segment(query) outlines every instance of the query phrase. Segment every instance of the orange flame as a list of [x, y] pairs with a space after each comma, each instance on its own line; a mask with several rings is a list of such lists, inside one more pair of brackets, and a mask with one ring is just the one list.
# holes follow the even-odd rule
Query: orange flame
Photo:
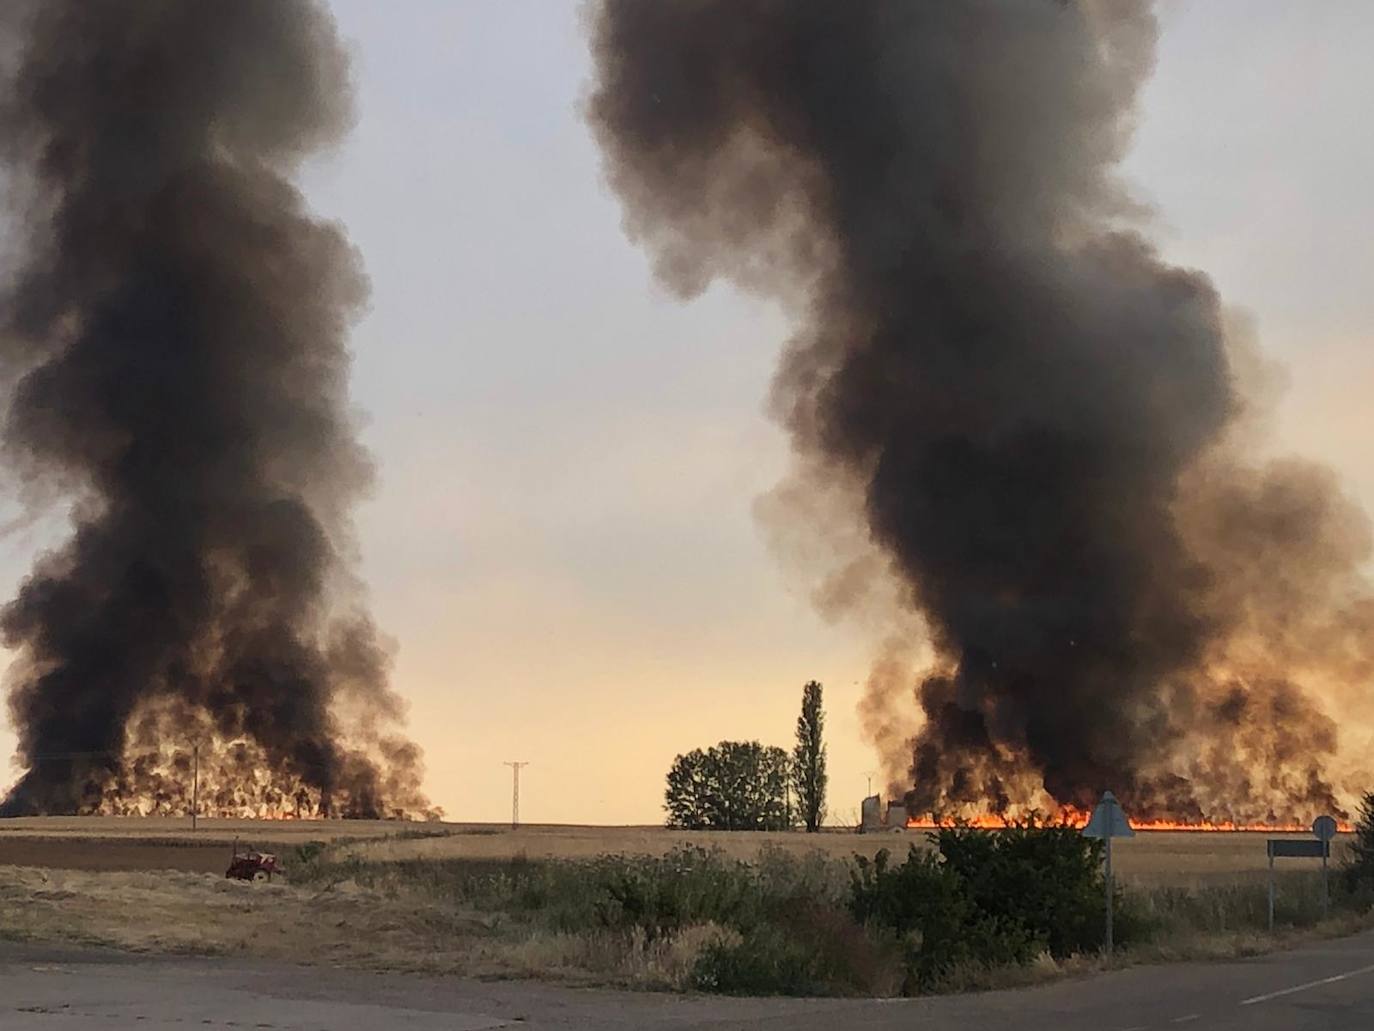
[[[1130, 820], [1133, 830], [1149, 832], [1225, 832], [1310, 833], [1310, 826], [1297, 823], [1244, 823], [1228, 821], [1181, 821], [1157, 819]], [[1012, 822], [1001, 816], [981, 814], [968, 818], [940, 821], [930, 818], [918, 819], [908, 818], [905, 825], [908, 830], [936, 830], [943, 826], [965, 825], [982, 829], [1003, 829]], [[1091, 813], [1071, 807], [1064, 807], [1048, 821], [1052, 824], [1064, 824], [1080, 829], [1086, 825]], [[1350, 822], [1337, 822], [1338, 832], [1351, 834], [1355, 828]]]

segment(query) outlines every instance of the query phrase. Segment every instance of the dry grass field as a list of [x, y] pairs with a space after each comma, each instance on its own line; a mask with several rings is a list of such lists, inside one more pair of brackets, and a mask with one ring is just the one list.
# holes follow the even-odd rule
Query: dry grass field
[[[717, 848], [734, 857], [750, 859], [769, 846], [800, 853], [818, 851], [839, 860], [885, 848], [900, 856], [910, 844], [925, 847], [926, 831], [906, 831], [861, 835], [838, 830], [818, 834], [677, 832], [657, 827], [526, 826], [514, 831], [505, 825], [371, 821], [265, 821], [205, 819], [193, 833], [188, 820], [175, 818], [44, 817], [0, 820], [0, 865], [92, 870], [179, 870], [189, 872], [223, 872], [231, 844], [287, 853], [306, 842], [325, 842], [367, 861], [427, 859], [584, 859], [606, 854], [656, 855], [684, 845]], [[1123, 883], [1192, 886], [1262, 877], [1267, 870], [1266, 833], [1142, 832], [1135, 837], [1115, 843], [1114, 866]], [[1288, 870], [1316, 867], [1310, 861], [1283, 860], [1279, 867]], [[1337, 863], [1346, 843], [1338, 838], [1335, 853]]]
[[[661, 854], [681, 844], [717, 848], [737, 858], [753, 858], [762, 848], [770, 846], [800, 852], [815, 850], [837, 859], [847, 859], [856, 854], [871, 856], [884, 847], [899, 856], [912, 844], [925, 848], [928, 835], [924, 830], [861, 835], [839, 831], [819, 834], [674, 832], [660, 828], [532, 827], [512, 831], [505, 827], [461, 827], [437, 837], [376, 838], [348, 844], [349, 852], [369, 861], [420, 859], [505, 859], [520, 855], [531, 859], [586, 858], [608, 853]], [[1141, 832], [1134, 838], [1114, 843], [1114, 869], [1124, 882], [1189, 885], [1256, 877], [1267, 873], [1266, 834], [1250, 832]], [[1282, 861], [1283, 869], [1305, 866], [1301, 861]], [[1346, 843], [1339, 839], [1334, 850], [1338, 862]], [[1303, 837], [1298, 834], [1282, 834], [1275, 837]]]
[[[185, 820], [48, 818], [0, 821], [0, 937], [101, 944], [136, 950], [221, 955], [250, 954], [263, 959], [490, 976], [534, 976], [573, 982], [681, 989], [702, 950], [734, 933], [708, 921], [667, 938], [561, 926], [534, 913], [501, 908], [522, 891], [511, 877], [543, 860], [589, 860], [603, 855], [660, 856], [682, 846], [701, 846], [747, 861], [778, 849], [815, 868], [816, 852], [829, 859], [826, 877], [848, 883], [843, 861], [887, 847], [896, 855], [927, 844], [926, 832], [723, 834], [673, 832], [649, 827], [506, 826], [333, 821], [202, 821], [194, 834]], [[1187, 920], [1154, 949], [1161, 959], [1267, 950], [1293, 934], [1328, 933], [1365, 925], [1360, 921], [1286, 930], [1278, 940], [1258, 933], [1267, 864], [1264, 833], [1149, 833], [1116, 843], [1115, 869], [1164, 920]], [[242, 846], [278, 851], [289, 876], [269, 884], [228, 881], [222, 876], [235, 838]], [[1312, 908], [1317, 863], [1285, 860], [1284, 900]], [[495, 908], [482, 900], [494, 891], [506, 901]], [[1052, 964], [1036, 978], [1064, 972]], [[567, 879], [560, 890], [585, 890]], [[325, 846], [297, 852], [299, 846], [317, 842]], [[460, 892], [452, 886], [474, 876]]]
[[381, 901], [347, 884], [309, 890], [278, 881], [268, 884], [229, 880], [217, 875], [175, 871], [116, 872], [0, 867], [0, 935], [11, 939], [103, 945], [141, 952], [252, 956], [256, 959], [360, 966], [397, 970], [459, 971], [477, 975], [518, 974], [522, 969], [519, 951], [491, 938], [479, 917], [438, 911], [431, 906], [395, 900]]

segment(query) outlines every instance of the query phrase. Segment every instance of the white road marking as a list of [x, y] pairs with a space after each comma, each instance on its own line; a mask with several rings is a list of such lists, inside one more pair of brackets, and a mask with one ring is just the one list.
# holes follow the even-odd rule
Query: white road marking
[[1182, 1024], [1191, 1022], [1200, 1018], [1200, 1014], [1195, 1013], [1172, 1019], [1169, 1023], [1173, 1024]]
[[1360, 975], [1374, 972], [1374, 963], [1367, 966], [1340, 974], [1291, 987], [1274, 992], [1253, 997], [1241, 1001], [1239, 1005], [1246, 1006], [1264, 1002], [1314, 988], [1342, 981]]

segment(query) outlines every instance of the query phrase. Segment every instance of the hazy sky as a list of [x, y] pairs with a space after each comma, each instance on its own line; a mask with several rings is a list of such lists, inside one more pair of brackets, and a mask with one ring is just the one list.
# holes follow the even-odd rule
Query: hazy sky
[[[311, 168], [305, 190], [319, 213], [345, 222], [372, 275], [372, 308], [355, 333], [354, 395], [379, 472], [375, 496], [358, 514], [360, 561], [378, 620], [397, 640], [396, 685], [411, 702], [410, 731], [426, 750], [430, 793], [455, 819], [494, 820], [509, 816], [509, 759], [529, 760], [522, 782], [522, 816], [534, 822], [658, 822], [664, 773], [675, 753], [727, 737], [790, 745], [802, 682], [817, 677], [828, 689], [832, 811], [848, 819], [876, 762], [859, 736], [854, 710], [871, 649], [861, 630], [824, 623], [788, 585], [750, 511], [755, 498], [780, 478], [787, 450], [762, 408], [786, 322], [768, 305], [720, 288], [687, 305], [668, 298], [651, 281], [646, 259], [621, 236], [618, 207], [600, 181], [597, 154], [578, 113], [590, 68], [575, 4], [542, 0], [332, 0], [343, 33], [355, 51], [359, 122], [345, 147]], [[1157, 214], [1152, 232], [1170, 258], [1208, 270], [1229, 302], [1252, 315], [1266, 352], [1288, 370], [1274, 446], [1328, 460], [1368, 507], [1374, 507], [1374, 467], [1365, 456], [1374, 300], [1365, 283], [1374, 265], [1374, 134], [1368, 131], [1374, 10], [1365, 0], [1195, 0], [1165, 3], [1157, 72], [1145, 95], [1128, 177]], [[10, 590], [57, 523], [9, 536], [0, 547], [0, 584]], [[14, 740], [0, 727], [0, 752]]]

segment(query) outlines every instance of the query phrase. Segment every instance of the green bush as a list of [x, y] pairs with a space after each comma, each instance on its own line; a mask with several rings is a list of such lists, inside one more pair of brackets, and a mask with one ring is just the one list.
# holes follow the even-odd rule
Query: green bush
[[905, 863], [894, 867], [885, 849], [871, 862], [859, 856], [852, 874], [849, 907], [856, 920], [893, 936], [904, 948], [909, 979], [908, 990], [928, 990], [957, 968], [1025, 965], [1046, 951], [1058, 959], [1100, 947], [1102, 940], [1104, 883], [1098, 869], [1102, 847], [1071, 828], [1027, 822], [995, 832], [962, 826], [941, 829], [930, 836], [935, 854], [912, 847]]
[[695, 847], [682, 847], [663, 857], [611, 857], [586, 870], [601, 895], [596, 907], [597, 918], [603, 926], [622, 929], [639, 928], [650, 941], [673, 933], [688, 925], [710, 922], [748, 930], [762, 918], [762, 905], [765, 899], [756, 872], [743, 862], [727, 859], [717, 852]]
[[288, 869], [294, 870], [299, 867], [306, 867], [317, 862], [321, 858], [327, 847], [327, 842], [312, 840], [297, 846], [292, 852], [292, 862]]
[[842, 909], [830, 903], [813, 903], [802, 900], [774, 915], [775, 919], [755, 925], [736, 942], [718, 941], [709, 944], [698, 958], [690, 981], [696, 989], [724, 994], [773, 995], [888, 995], [902, 983], [901, 964], [897, 950], [871, 936]]
[[1103, 944], [1105, 883], [1102, 875], [1103, 843], [1095, 839], [1085, 838], [1078, 829], [1064, 825], [1041, 825], [1029, 820], [995, 832], [967, 827], [942, 828], [934, 836], [941, 858], [960, 878], [975, 910], [1021, 931], [1057, 959], [1100, 948]]
[[872, 862], [857, 856], [851, 890], [850, 910], [856, 919], [875, 930], [888, 932], [902, 949], [908, 977], [903, 990], [911, 992], [931, 989], [954, 968], [976, 965], [996, 966], [1030, 962], [1042, 948], [1024, 929], [978, 909], [959, 874], [936, 855], [912, 846], [905, 864], [892, 866], [887, 849], [881, 850]]
[[765, 927], [757, 930], [736, 943], [717, 941], [709, 943], [698, 958], [692, 972], [690, 983], [696, 990], [731, 995], [805, 995], [812, 982], [809, 956], [775, 929]]
[[1348, 856], [1341, 869], [1341, 878], [1347, 893], [1362, 900], [1374, 898], [1374, 792], [1368, 792], [1362, 798], [1355, 828], [1355, 837], [1350, 846]]

